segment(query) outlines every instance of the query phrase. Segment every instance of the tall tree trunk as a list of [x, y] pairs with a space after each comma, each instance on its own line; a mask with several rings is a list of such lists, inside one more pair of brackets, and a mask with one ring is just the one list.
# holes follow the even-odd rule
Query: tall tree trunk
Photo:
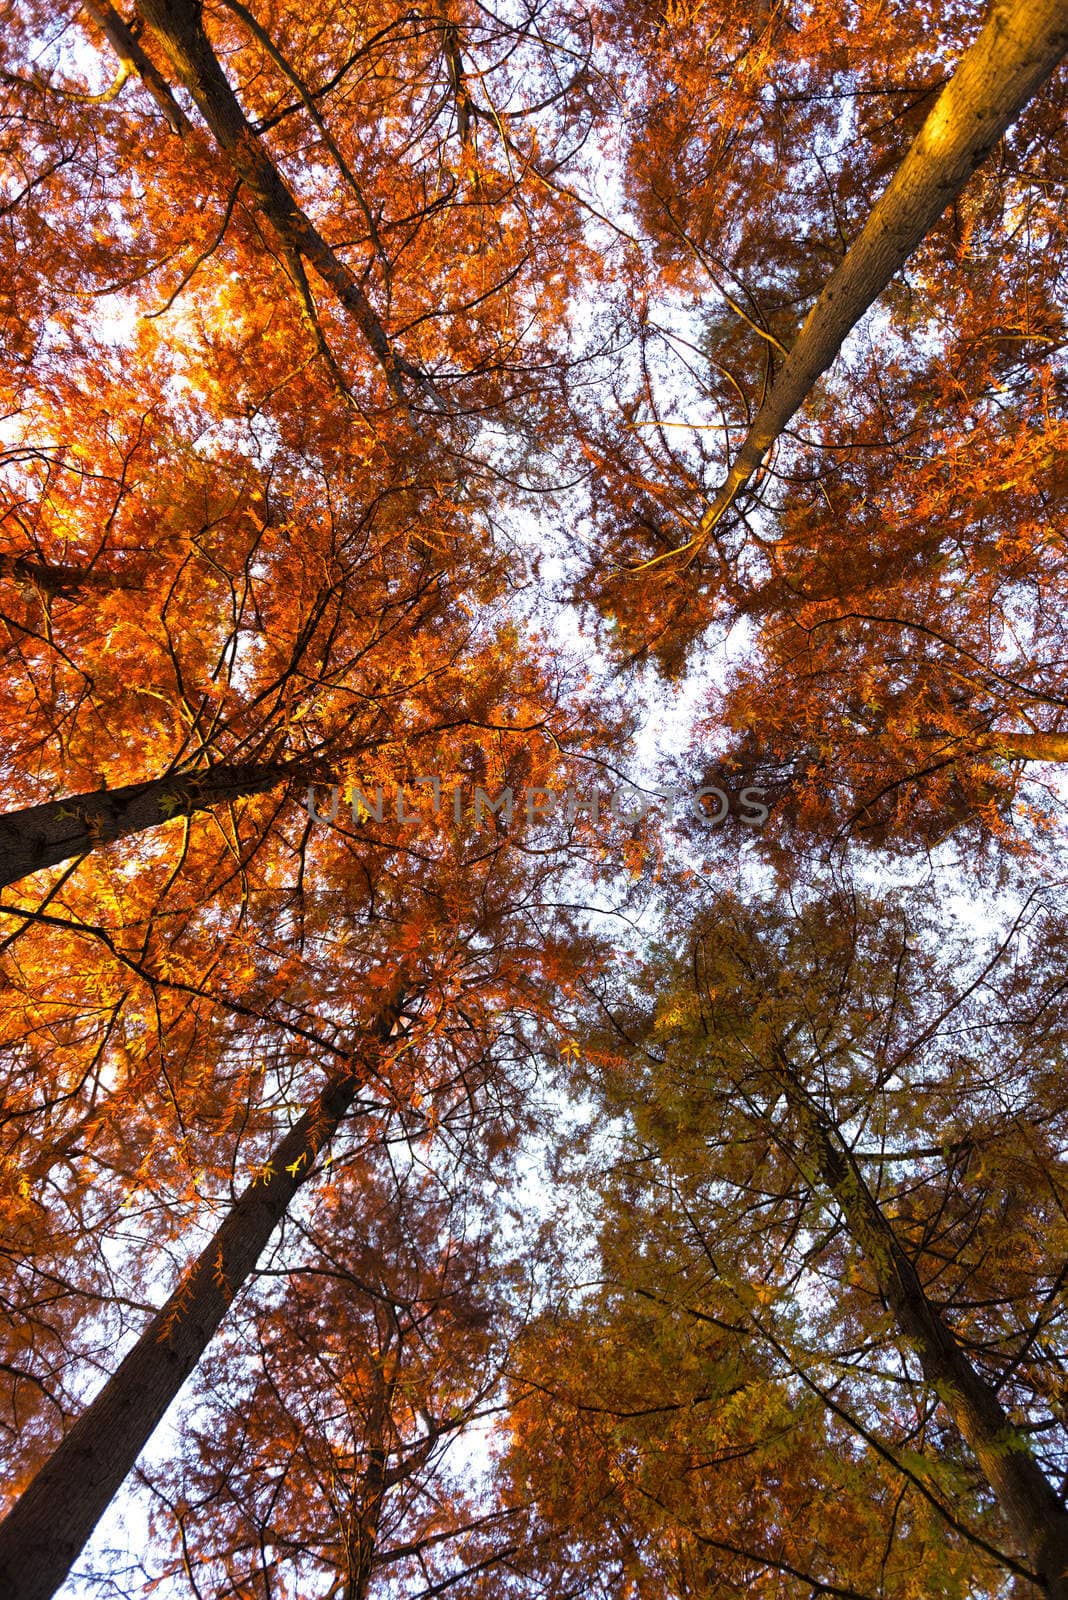
[[102, 845], [194, 812], [273, 789], [294, 774], [291, 763], [220, 764], [196, 773], [166, 777], [72, 796], [0, 815], [0, 887], [36, 871], [90, 852]]
[[118, 56], [126, 73], [138, 75], [156, 102], [174, 133], [184, 139], [191, 131], [189, 123], [162, 76], [151, 62], [127, 25], [107, 0], [82, 0], [86, 10], [103, 32]]
[[703, 516], [698, 534], [686, 545], [644, 564], [650, 567], [703, 543], [752, 477], [768, 451], [806, 399], [819, 376], [833, 364], [848, 333], [871, 306], [1037, 90], [1048, 79], [1068, 49], [1068, 0], [994, 0], [982, 29], [939, 98], [896, 173], [814, 305], [750, 427], [725, 480]]
[[131, 574], [121, 574], [44, 562], [29, 556], [20, 556], [10, 552], [0, 553], [0, 578], [13, 581], [23, 589], [38, 593], [46, 600], [76, 598], [86, 590], [111, 591], [140, 588], [143, 580]]
[[1014, 760], [1052, 762], [1068, 762], [1068, 733], [1062, 732], [1041, 733], [1035, 732], [1001, 732], [994, 730], [982, 743], [982, 748], [989, 748], [992, 753]]
[[366, 1470], [354, 1488], [351, 1507], [352, 1523], [348, 1543], [348, 1572], [342, 1600], [367, 1600], [375, 1569], [383, 1502], [387, 1487], [388, 1432], [396, 1381], [387, 1382], [381, 1369], [376, 1363], [373, 1373], [374, 1392], [372, 1410], [368, 1431], [368, 1456]]
[[289, 251], [309, 263], [331, 288], [357, 325], [383, 369], [395, 397], [404, 400], [404, 376], [426, 385], [425, 377], [395, 352], [387, 333], [354, 273], [337, 255], [297, 203], [258, 134], [252, 129], [203, 29], [199, 6], [192, 0], [138, 0], [140, 10], [245, 189]]
[[880, 1292], [919, 1359], [926, 1382], [941, 1401], [976, 1458], [1010, 1526], [1051, 1600], [1068, 1600], [1068, 1512], [1002, 1406], [993, 1387], [975, 1369], [937, 1307], [929, 1298], [914, 1266], [873, 1195], [836, 1126], [807, 1091], [786, 1055], [780, 1051], [771, 1069], [777, 1088], [784, 1094], [797, 1122], [802, 1142], [799, 1162], [809, 1181], [822, 1183], [836, 1198], [849, 1232], [870, 1266]]
[[[332, 1078], [312, 1106], [275, 1148], [266, 1176], [255, 1180], [242, 1194], [182, 1282], [149, 1323], [135, 1345], [22, 1494], [0, 1526], [0, 1594], [7, 1600], [47, 1600], [56, 1592], [159, 1422], [192, 1372], [292, 1200], [313, 1171], [317, 1157], [354, 1102], [363, 1080], [354, 1072]], [[371, 1036], [384, 1047], [398, 1025], [403, 996], [382, 1008]]]
[[[947, 760], [971, 760], [984, 755], [1011, 761], [1061, 763], [1068, 761], [1068, 732], [1042, 732], [994, 728], [984, 733], [925, 732], [914, 735], [914, 742], [927, 756], [928, 752], [942, 756]], [[883, 730], [873, 716], [871, 730], [873, 737], [879, 737]]]

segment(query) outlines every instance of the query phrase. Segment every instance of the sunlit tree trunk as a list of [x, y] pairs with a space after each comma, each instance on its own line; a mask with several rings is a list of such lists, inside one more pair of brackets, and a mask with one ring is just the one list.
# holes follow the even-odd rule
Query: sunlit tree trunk
[[701, 520], [698, 541], [708, 537], [811, 391], [819, 376], [833, 364], [847, 335], [876, 300], [1034, 94], [1050, 76], [1068, 49], [1068, 3], [1064, 0], [995, 0], [974, 45], [967, 51], [889, 185], [818, 298], [757, 413], [718, 493]]
[[983, 742], [983, 748], [989, 748], [993, 753], [1015, 760], [1053, 762], [1068, 762], [1068, 733], [995, 732]]
[[138, 75], [156, 102], [174, 133], [183, 138], [190, 132], [190, 125], [166, 82], [151, 62], [127, 25], [107, 0], [83, 0], [85, 9], [104, 34], [119, 58], [125, 75]]

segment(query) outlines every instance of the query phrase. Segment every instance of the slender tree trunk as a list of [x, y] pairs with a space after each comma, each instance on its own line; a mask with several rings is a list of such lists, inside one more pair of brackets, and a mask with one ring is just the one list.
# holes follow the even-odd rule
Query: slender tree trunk
[[780, 1052], [771, 1071], [794, 1114], [802, 1139], [801, 1163], [810, 1181], [820, 1181], [837, 1199], [849, 1232], [866, 1259], [902, 1333], [916, 1351], [926, 1382], [935, 1392], [975, 1456], [1011, 1527], [1051, 1600], [1068, 1600], [1068, 1512], [1001, 1404], [992, 1386], [977, 1372], [935, 1304], [929, 1299], [915, 1268], [873, 1195], [835, 1125], [808, 1093], [786, 1056]]
[[750, 427], [725, 480], [702, 519], [699, 534], [684, 550], [705, 540], [747, 484], [768, 451], [807, 398], [819, 376], [833, 364], [848, 333], [872, 305], [1030, 99], [1053, 72], [1068, 48], [1068, 0], [994, 0], [977, 40], [965, 54], [896, 173], [814, 305]]
[[350, 1531], [348, 1557], [349, 1568], [343, 1600], [367, 1600], [375, 1568], [382, 1508], [387, 1486], [386, 1471], [388, 1454], [387, 1437], [395, 1383], [387, 1383], [381, 1368], [376, 1366], [374, 1372], [375, 1393], [368, 1435], [368, 1458], [365, 1472], [354, 1490], [352, 1505], [353, 1524]]
[[287, 247], [313, 266], [355, 321], [383, 369], [396, 397], [403, 400], [403, 376], [426, 382], [417, 370], [397, 355], [380, 320], [353, 272], [339, 257], [300, 208], [255, 130], [251, 127], [202, 27], [199, 7], [191, 0], [138, 0], [140, 10], [245, 189]]
[[286, 763], [221, 764], [196, 773], [153, 779], [109, 790], [104, 789], [49, 802], [0, 815], [0, 887], [36, 871], [91, 852], [102, 845], [161, 824], [173, 818], [273, 789], [293, 775], [293, 767]]
[[[1015, 761], [1061, 763], [1068, 761], [1068, 733], [1001, 730], [995, 728], [986, 733], [956, 734], [950, 732], [917, 734], [914, 742], [923, 749], [942, 755], [948, 760], [969, 760], [984, 755]], [[876, 738], [881, 730], [873, 725], [872, 732]]]
[[[0, 1593], [4, 1600], [49, 1600], [66, 1578], [88, 1538], [215, 1333], [295, 1195], [313, 1171], [317, 1157], [352, 1105], [363, 1080], [354, 1072], [331, 1080], [314, 1104], [276, 1147], [267, 1171], [243, 1192], [188, 1274], [144, 1330], [138, 1341], [22, 1494], [0, 1526]], [[398, 1024], [402, 997], [382, 1009], [371, 1034], [384, 1047]]]
[[183, 139], [191, 130], [189, 123], [162, 76], [151, 62], [127, 25], [107, 0], [82, 0], [86, 10], [106, 36], [127, 73], [138, 75], [156, 102], [174, 133]]

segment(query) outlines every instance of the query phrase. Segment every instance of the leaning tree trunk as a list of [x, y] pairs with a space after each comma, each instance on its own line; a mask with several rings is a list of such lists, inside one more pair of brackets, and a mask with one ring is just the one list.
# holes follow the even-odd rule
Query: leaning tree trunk
[[1027, 1555], [1045, 1593], [1053, 1600], [1068, 1600], [1068, 1512], [1001, 1404], [993, 1387], [977, 1372], [935, 1304], [929, 1298], [915, 1268], [873, 1195], [837, 1128], [804, 1087], [791, 1063], [779, 1052], [772, 1071], [777, 1087], [785, 1096], [800, 1130], [802, 1145], [800, 1162], [809, 1181], [820, 1181], [836, 1198], [850, 1235], [861, 1250], [900, 1329], [917, 1354], [926, 1381], [950, 1415], [996, 1495], [1009, 1526]]
[[173, 132], [184, 139], [191, 131], [189, 123], [165, 81], [144, 52], [131, 30], [107, 0], [82, 0], [85, 9], [107, 38], [118, 56], [125, 73], [139, 76], [165, 117]]
[[748, 482], [769, 450], [806, 399], [820, 375], [833, 364], [848, 333], [872, 305], [1030, 99], [1053, 72], [1068, 48], [1068, 0], [994, 0], [984, 25], [939, 98], [896, 173], [814, 305], [748, 431], [723, 484], [703, 516], [697, 536], [685, 545], [643, 564], [649, 567], [703, 544]]
[[[317, 1156], [353, 1104], [362, 1082], [354, 1070], [343, 1076], [335, 1075], [313, 1105], [275, 1148], [267, 1171], [243, 1192], [188, 1274], [150, 1322], [132, 1349], [28, 1486], [0, 1526], [0, 1593], [4, 1600], [48, 1600], [62, 1584], [93, 1530], [218, 1328], [292, 1200], [313, 1171]], [[372, 1031], [379, 1044], [385, 1046], [398, 1023], [402, 996], [382, 1009]]]
[[295, 773], [291, 763], [224, 763], [193, 773], [157, 778], [116, 788], [88, 792], [0, 815], [0, 888], [31, 873], [86, 854], [106, 844], [181, 816], [274, 789]]

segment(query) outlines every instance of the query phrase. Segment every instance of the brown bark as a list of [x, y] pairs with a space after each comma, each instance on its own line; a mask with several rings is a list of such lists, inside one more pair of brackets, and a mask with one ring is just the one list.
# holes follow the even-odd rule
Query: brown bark
[[912, 1262], [878, 1204], [837, 1128], [808, 1093], [786, 1056], [780, 1053], [771, 1072], [794, 1114], [802, 1143], [799, 1162], [809, 1181], [820, 1181], [836, 1198], [849, 1233], [862, 1252], [902, 1333], [916, 1351], [925, 1379], [945, 1407], [995, 1493], [1007, 1521], [1051, 1600], [1068, 1600], [1068, 1512], [1032, 1454], [1025, 1438], [1013, 1425], [991, 1385], [977, 1372], [939, 1310], [928, 1296]]
[[260, 138], [248, 122], [202, 26], [199, 7], [190, 0], [139, 0], [140, 10], [245, 189], [288, 250], [314, 267], [354, 320], [383, 369], [395, 397], [404, 400], [404, 377], [412, 378], [419, 386], [426, 386], [426, 377], [394, 351], [385, 329], [352, 271], [336, 254], [296, 202]]
[[139, 44], [130, 29], [107, 0], [82, 0], [86, 11], [105, 35], [118, 56], [125, 72], [139, 76], [165, 117], [173, 132], [183, 139], [190, 131], [190, 125], [167, 84]]
[[349, 1539], [348, 1560], [349, 1568], [343, 1600], [367, 1600], [375, 1568], [382, 1508], [387, 1486], [387, 1436], [395, 1384], [386, 1380], [380, 1368], [376, 1367], [374, 1373], [375, 1392], [368, 1434], [368, 1456], [366, 1469], [354, 1492], [351, 1512], [353, 1520]]
[[[984, 755], [1012, 761], [1062, 763], [1068, 761], [1068, 733], [1019, 731], [994, 729], [986, 733], [962, 734], [927, 732], [915, 734], [915, 741], [925, 752], [941, 756], [947, 760], [973, 760]], [[881, 731], [877, 725], [870, 729], [875, 738]]]
[[[317, 1156], [351, 1108], [362, 1082], [354, 1070], [332, 1078], [308, 1111], [275, 1148], [267, 1172], [243, 1192], [187, 1276], [146, 1327], [140, 1338], [14, 1505], [0, 1527], [0, 1594], [7, 1600], [47, 1600], [56, 1592], [153, 1432], [196, 1365], [294, 1197], [314, 1169]], [[384, 1047], [399, 1021], [401, 997], [383, 1008], [370, 1035]]]
[[0, 887], [29, 874], [92, 851], [108, 843], [181, 816], [275, 788], [292, 775], [293, 768], [287, 763], [221, 764], [196, 773], [157, 778], [109, 790], [103, 789], [49, 802], [0, 815]]
[[[982, 755], [1022, 762], [1039, 761], [1057, 763], [1068, 761], [1068, 733], [1001, 730], [995, 728], [985, 733], [958, 734], [946, 732], [925, 731], [914, 735], [915, 743], [928, 752], [943, 756], [948, 760], [970, 760]], [[873, 737], [879, 737], [883, 730], [873, 717], [868, 725]]]
[[848, 333], [872, 305], [1030, 99], [1054, 71], [1068, 48], [1068, 3], [1064, 0], [994, 0], [980, 34], [963, 58], [866, 223], [817, 299], [747, 434], [694, 539], [654, 562], [666, 560], [704, 542], [753, 476], [767, 453], [811, 392], [816, 380], [833, 364]]
[[1068, 762], [1068, 733], [999, 732], [995, 729], [983, 746], [996, 754], [1014, 760], [1054, 762]]
[[0, 577], [15, 582], [22, 588], [35, 591], [47, 599], [74, 599], [86, 590], [107, 591], [133, 589], [141, 586], [141, 580], [131, 574], [123, 575], [39, 561], [27, 556], [20, 556], [7, 552], [0, 554]]
[[470, 92], [464, 65], [459, 32], [455, 22], [449, 18], [446, 7], [440, 4], [436, 9], [436, 14], [442, 19], [442, 47], [449, 78], [450, 89], [456, 106], [457, 116], [457, 130], [461, 141], [466, 147], [473, 138], [478, 113]]

